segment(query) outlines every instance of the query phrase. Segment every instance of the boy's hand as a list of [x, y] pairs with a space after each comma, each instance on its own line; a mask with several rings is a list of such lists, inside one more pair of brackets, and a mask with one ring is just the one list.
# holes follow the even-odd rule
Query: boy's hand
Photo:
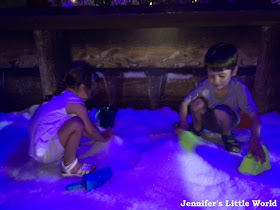
[[189, 130], [189, 126], [187, 122], [179, 122], [179, 126], [175, 129], [175, 133], [179, 136], [182, 132]]
[[179, 137], [181, 134], [182, 133], [186, 130], [184, 130], [179, 127], [180, 128], [176, 128], [175, 131], [175, 132]]
[[254, 157], [256, 160], [257, 161], [261, 160], [261, 163], [264, 163], [266, 160], [265, 153], [260, 143], [252, 139], [251, 138], [249, 153], [251, 153]]
[[187, 122], [180, 122], [179, 124], [179, 128], [186, 131], [189, 130], [189, 126]]
[[106, 131], [102, 132], [102, 135], [106, 141], [107, 143], [110, 139], [111, 141], [111, 139], [114, 135], [113, 129], [107, 129]]

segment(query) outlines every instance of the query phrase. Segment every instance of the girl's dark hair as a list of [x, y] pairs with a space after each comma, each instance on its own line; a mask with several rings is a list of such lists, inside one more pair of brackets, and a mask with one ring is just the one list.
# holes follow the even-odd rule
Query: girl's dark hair
[[87, 89], [91, 89], [93, 82], [99, 82], [99, 78], [95, 72], [93, 67], [85, 61], [74, 61], [68, 68], [63, 80], [58, 85], [57, 89], [52, 96], [47, 96], [44, 101], [49, 101], [53, 96], [57, 96], [61, 94], [66, 88], [77, 88], [82, 84], [84, 84]]
[[237, 49], [234, 45], [226, 43], [217, 43], [210, 47], [205, 56], [205, 60], [204, 61], [206, 70], [208, 67], [214, 71], [222, 71], [226, 69], [230, 69], [233, 70], [237, 64], [238, 54]]

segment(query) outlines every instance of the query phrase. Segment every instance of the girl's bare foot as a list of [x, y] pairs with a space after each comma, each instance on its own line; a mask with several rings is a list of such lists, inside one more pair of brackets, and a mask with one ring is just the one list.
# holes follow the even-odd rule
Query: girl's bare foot
[[[71, 171], [72, 174], [76, 174], [81, 167], [82, 167], [83, 163], [80, 162], [79, 161]], [[96, 170], [96, 166], [94, 166], [92, 165], [90, 169], [90, 172], [88, 173], [94, 172], [92, 171]]]
[[82, 176], [82, 175], [90, 173], [96, 170], [96, 167], [90, 164], [82, 163], [77, 161], [79, 160], [75, 159], [72, 163], [68, 165], [64, 165], [64, 163], [62, 163], [62, 175], [66, 177], [67, 176], [73, 176], [77, 175], [78, 176]]

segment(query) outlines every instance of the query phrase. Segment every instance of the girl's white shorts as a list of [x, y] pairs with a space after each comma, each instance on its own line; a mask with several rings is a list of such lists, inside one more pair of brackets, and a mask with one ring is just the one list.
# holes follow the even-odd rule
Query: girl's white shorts
[[36, 160], [43, 163], [50, 163], [55, 161], [63, 157], [64, 155], [64, 148], [60, 142], [57, 133], [56, 136], [55, 134], [51, 140], [50, 138], [49, 146], [46, 152], [43, 156], [37, 157]]

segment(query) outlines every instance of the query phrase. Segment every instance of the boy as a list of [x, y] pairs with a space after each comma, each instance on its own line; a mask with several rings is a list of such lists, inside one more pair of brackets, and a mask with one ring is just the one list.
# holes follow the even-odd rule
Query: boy
[[240, 116], [239, 109], [240, 109], [249, 115], [251, 122], [251, 136], [249, 152], [253, 154], [256, 160], [265, 161], [265, 154], [260, 144], [260, 120], [256, 106], [248, 89], [244, 83], [234, 77], [237, 73], [238, 69], [237, 63], [238, 55], [236, 47], [234, 45], [223, 43], [218, 43], [209, 48], [209, 49], [205, 56], [205, 67], [208, 74], [208, 78], [198, 84], [199, 85], [187, 95], [181, 104], [180, 109], [180, 118], [179, 129], [188, 130], [190, 129], [186, 119], [189, 111], [193, 120], [193, 126], [192, 131], [197, 135], [201, 135], [204, 128], [221, 134], [223, 142], [227, 151], [238, 153], [241, 151], [240, 146], [235, 137], [231, 132], [238, 124], [240, 121]]

